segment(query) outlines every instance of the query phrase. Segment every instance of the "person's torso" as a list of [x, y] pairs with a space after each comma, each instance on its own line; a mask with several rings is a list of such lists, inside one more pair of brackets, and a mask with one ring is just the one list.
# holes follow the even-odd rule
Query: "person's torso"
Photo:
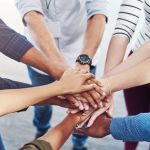
[[[56, 44], [64, 58], [68, 61], [71, 66], [75, 64], [75, 60], [80, 53], [82, 49], [83, 39], [84, 35], [87, 25], [88, 18], [87, 17], [86, 0], [70, 0], [72, 1], [64, 0], [41, 0], [42, 5], [42, 9], [44, 13], [45, 17], [45, 20], [47, 23], [49, 30], [52, 34], [55, 40]], [[32, 38], [27, 32], [28, 32], [27, 28], [25, 31], [28, 38], [36, 47], [35, 43]]]
[[146, 42], [150, 40], [150, 0], [144, 0], [143, 10], [144, 12], [144, 19], [143, 19], [144, 21], [140, 29], [139, 33], [135, 42], [134, 50], [135, 49], [137, 49], [138, 48]]

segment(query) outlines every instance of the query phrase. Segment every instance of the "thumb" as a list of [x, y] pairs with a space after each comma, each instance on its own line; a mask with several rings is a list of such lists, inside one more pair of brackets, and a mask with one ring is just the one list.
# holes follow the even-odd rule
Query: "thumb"
[[90, 78], [94, 78], [95, 76], [91, 73], [85, 73], [87, 74], [83, 74], [84, 80], [85, 81]]

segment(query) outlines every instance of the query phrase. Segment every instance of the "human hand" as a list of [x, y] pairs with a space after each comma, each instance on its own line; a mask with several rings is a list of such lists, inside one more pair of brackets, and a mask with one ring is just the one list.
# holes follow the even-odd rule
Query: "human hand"
[[62, 91], [62, 94], [71, 94], [82, 93], [82, 92], [91, 90], [95, 88], [96, 86], [96, 84], [84, 85], [85, 81], [89, 79], [94, 77], [95, 76], [90, 73], [85, 72], [87, 71], [81, 70], [81, 71], [73, 69], [67, 69], [64, 73], [59, 81], [58, 81]]
[[75, 106], [75, 104], [70, 101], [67, 101], [69, 100], [64, 97], [63, 98], [59, 96], [55, 97], [54, 97], [43, 101], [35, 105], [54, 105], [66, 108], [72, 109], [76, 109], [79, 108]]
[[[103, 99], [105, 95], [105, 94], [102, 90], [101, 92], [100, 83], [101, 82], [97, 82], [97, 80], [93, 78], [94, 79], [90, 79], [85, 83], [88, 84], [96, 84], [97, 86], [96, 88], [80, 94], [79, 98], [83, 98], [83, 101], [82, 99], [78, 99], [83, 102], [87, 102], [94, 108], [98, 108], [98, 106], [102, 98]], [[90, 69], [89, 65], [83, 65], [77, 62], [75, 68], [80, 69], [78, 70], [83, 70], [90, 71]]]
[[95, 111], [92, 115], [89, 121], [88, 122], [88, 126], [87, 124], [88, 127], [92, 126], [94, 122], [97, 118], [99, 116], [107, 111], [112, 104], [112, 102], [110, 101], [106, 103], [104, 99], [104, 102], [101, 103], [103, 103], [103, 107], [100, 108]]
[[106, 136], [110, 134], [110, 124], [112, 119], [106, 116], [108, 115], [105, 114], [103, 114], [97, 118], [91, 127], [85, 128], [80, 128], [76, 129], [75, 133], [85, 135], [96, 138], [101, 138]]

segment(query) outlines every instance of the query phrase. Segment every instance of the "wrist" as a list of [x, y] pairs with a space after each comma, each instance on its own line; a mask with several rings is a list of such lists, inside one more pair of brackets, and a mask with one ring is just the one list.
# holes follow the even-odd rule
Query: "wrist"
[[110, 126], [112, 119], [113, 118], [107, 118], [107, 123], [105, 128], [106, 134], [106, 136], [110, 134]]
[[81, 54], [77, 57], [76, 62], [77, 63], [80, 65], [85, 66], [89, 66], [89, 70], [92, 64], [92, 59], [86, 54]]
[[80, 62], [76, 62], [75, 67], [76, 68], [81, 70], [85, 70], [89, 72], [90, 72], [90, 65], [87, 64], [83, 64], [85, 65], [78, 63]]
[[112, 94], [112, 90], [110, 85], [111, 85], [109, 80], [107, 79], [101, 79], [100, 81], [102, 84], [102, 88], [104, 89], [102, 89], [106, 94], [107, 96]]

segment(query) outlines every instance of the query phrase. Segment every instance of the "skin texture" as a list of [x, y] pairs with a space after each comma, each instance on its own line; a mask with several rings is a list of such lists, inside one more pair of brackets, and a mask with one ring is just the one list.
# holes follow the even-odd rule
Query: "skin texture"
[[[53, 149], [54, 150], [59, 150], [65, 142], [69, 137], [70, 135], [74, 130], [77, 124], [80, 123], [84, 122], [84, 120], [86, 120], [91, 113], [90, 111], [88, 114], [83, 116], [81, 113], [73, 114], [69, 114], [63, 121], [48, 132], [48, 133], [38, 139], [46, 141], [51, 144], [51, 145]], [[68, 125], [69, 123], [69, 127]]]
[[[110, 90], [112, 93], [114, 92], [132, 87], [138, 86], [150, 83], [150, 75], [149, 66], [150, 52], [149, 50], [150, 42], [147, 42], [136, 51], [129, 57], [123, 62], [110, 72], [110, 76], [106, 76], [105, 78], [101, 79], [100, 80], [103, 86], [102, 90], [104, 91], [106, 95], [106, 99], [103, 99], [103, 103], [109, 103], [107, 105], [111, 104], [109, 109], [102, 109], [105, 111], [101, 111], [101, 109], [98, 109], [97, 112], [95, 112], [91, 118], [88, 125], [91, 126], [94, 122], [97, 117], [107, 110], [110, 117], [112, 117], [113, 109], [113, 100], [110, 95]], [[107, 108], [104, 104], [105, 107], [103, 108]]]
[[[24, 17], [24, 19], [27, 24], [27, 26], [34, 40], [38, 46], [45, 54], [51, 62], [49, 67], [50, 69], [50, 75], [52, 75], [55, 79], [59, 79], [65, 70], [70, 66], [60, 53], [55, 43], [55, 41], [50, 32], [42, 14], [39, 13], [34, 11], [29, 11]], [[95, 15], [89, 19], [86, 31], [83, 45], [83, 49], [81, 50], [81, 54], [88, 54], [92, 59], [95, 54], [100, 43], [102, 38], [106, 22], [106, 17], [103, 15]], [[97, 103], [98, 99], [100, 96], [100, 94], [94, 90], [81, 94], [75, 95], [66, 95], [67, 99], [74, 102], [81, 110], [84, 109], [84, 104], [82, 104], [86, 102], [90, 105], [95, 108], [97, 107]], [[89, 71], [90, 69], [88, 65], [81, 65], [77, 63], [76, 62], [75, 67], [76, 68], [83, 70]], [[82, 103], [78, 103], [79, 99]]]
[[[60, 80], [50, 84], [42, 86], [30, 88], [20, 89], [1, 90], [0, 93], [0, 97], [1, 101], [0, 102], [0, 116], [13, 112], [14, 112], [27, 107], [48, 99], [59, 95], [68, 94], [75, 94], [81, 92], [87, 91], [92, 89], [96, 87], [96, 85], [94, 84], [88, 85], [84, 85], [84, 82], [88, 79], [92, 78], [93, 76], [92, 74], [81, 71], [74, 70], [72, 69], [67, 69], [61, 78]], [[65, 84], [69, 82], [70, 84]], [[13, 96], [13, 101], [12, 99]]]

